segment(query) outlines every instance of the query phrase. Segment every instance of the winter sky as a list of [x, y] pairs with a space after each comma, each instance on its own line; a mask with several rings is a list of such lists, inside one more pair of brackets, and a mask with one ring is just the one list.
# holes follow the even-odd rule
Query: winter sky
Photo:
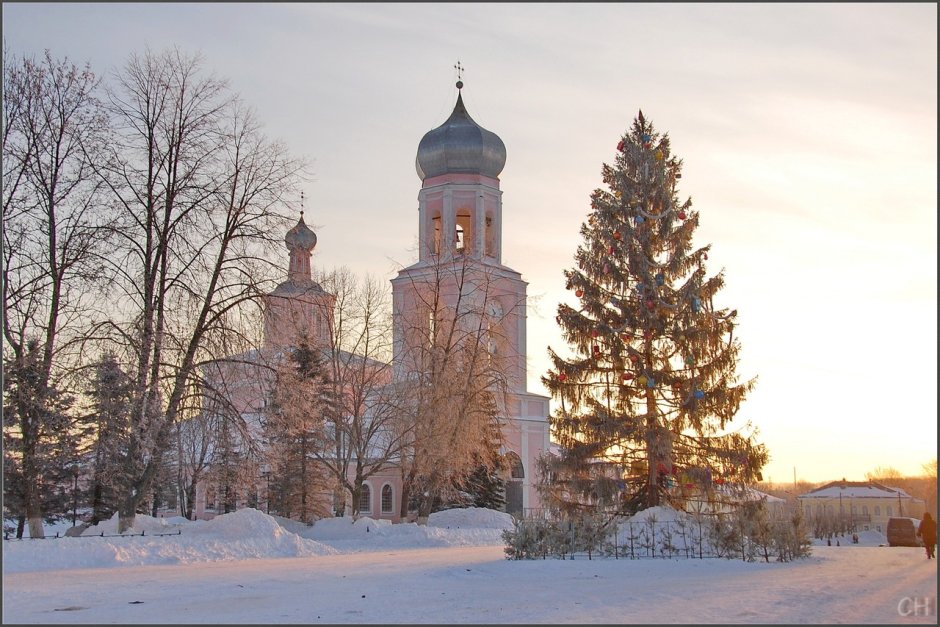
[[725, 270], [727, 286], [715, 304], [738, 310], [742, 378], [759, 377], [757, 388], [740, 412], [737, 424], [752, 420], [773, 457], [763, 476], [776, 482], [859, 479], [879, 465], [915, 475], [937, 454], [937, 14], [936, 4], [307, 4], [3, 3], [3, 38], [13, 53], [38, 53], [46, 49], [105, 74], [123, 63], [130, 53], [173, 46], [197, 53], [257, 110], [268, 131], [311, 160], [312, 179], [305, 187], [307, 217], [320, 238], [313, 262], [322, 269], [340, 266], [386, 278], [415, 260], [419, 180], [413, 162], [421, 136], [447, 119], [456, 98], [456, 60], [465, 67], [463, 98], [472, 118], [504, 139], [508, 157], [502, 174], [504, 261], [529, 281], [528, 389], [544, 394], [539, 378], [548, 369], [546, 346], [564, 347], [554, 321], [558, 301], [575, 299], [564, 290], [563, 268], [571, 267], [592, 189], [601, 186], [600, 171], [639, 109], [672, 139], [673, 151], [685, 161], [680, 196], [691, 196], [702, 217], [695, 244], [712, 244], [707, 272]]

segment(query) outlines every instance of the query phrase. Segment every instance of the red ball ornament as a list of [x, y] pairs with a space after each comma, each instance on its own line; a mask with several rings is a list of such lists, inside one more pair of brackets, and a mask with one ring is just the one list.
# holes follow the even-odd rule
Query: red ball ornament
[[622, 375], [622, 379], [626, 381], [634, 378], [633, 374], [628, 372], [624, 372]]
[[650, 310], [654, 309], [655, 306], [655, 302], [651, 300], [647, 300], [646, 303], [646, 307]]
[[612, 255], [614, 252], [614, 248], [613, 246], [609, 246], [608, 251], [608, 253]]
[[621, 235], [619, 231], [614, 231], [613, 236], [613, 237], [615, 240], [619, 240], [621, 239]]
[[619, 151], [623, 151], [624, 147], [624, 144], [623, 140], [620, 140], [617, 145], [617, 150]]
[[599, 332], [595, 329], [596, 330], [592, 330], [592, 337], [597, 338], [599, 334]]
[[568, 376], [564, 373], [560, 373], [558, 376], [558, 380], [562, 382], [566, 381], [567, 377]]
[[705, 253], [703, 255], [704, 260], [708, 260], [708, 255], [709, 254]]
[[583, 290], [579, 289], [578, 288], [575, 292], [576, 297], [580, 297], [579, 298], [583, 296]]
[[684, 211], [680, 211], [678, 214], [679, 219], [681, 220], [685, 220], [686, 218], [687, 217], [685, 212]]
[[597, 345], [593, 345], [593, 352], [596, 354], [600, 352], [600, 347]]
[[637, 355], [633, 354], [632, 353], [629, 357], [630, 361], [634, 363], [636, 363], [638, 359]]

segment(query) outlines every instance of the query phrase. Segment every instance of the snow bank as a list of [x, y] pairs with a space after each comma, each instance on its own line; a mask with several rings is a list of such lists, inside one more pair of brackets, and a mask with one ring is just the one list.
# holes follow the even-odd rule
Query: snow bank
[[312, 526], [284, 518], [271, 516], [250, 507], [209, 520], [191, 521], [184, 518], [157, 518], [138, 514], [132, 529], [119, 537], [117, 516], [85, 530], [81, 537], [40, 540], [6, 541], [3, 547], [3, 570], [7, 572], [191, 563], [213, 561], [326, 555], [403, 548], [462, 546], [502, 546], [502, 529], [512, 529], [512, 517], [506, 513], [480, 508], [449, 510], [432, 514], [427, 525], [411, 523], [393, 524], [387, 520], [340, 518], [321, 519]]
[[446, 510], [430, 514], [428, 521], [428, 526], [451, 528], [480, 528], [504, 530], [513, 528], [513, 519], [510, 514], [490, 509], [474, 507]]
[[[90, 528], [81, 537], [40, 540], [6, 541], [4, 545], [3, 558], [3, 572], [17, 572], [58, 569], [175, 564], [241, 559], [327, 555], [338, 553], [335, 549], [310, 539], [303, 538], [285, 529], [269, 516], [255, 509], [246, 509], [216, 517], [210, 521], [187, 521], [179, 523], [137, 515], [133, 531], [144, 531], [146, 535], [128, 535], [115, 537], [99, 537], [102, 532], [107, 536], [118, 528], [116, 518]], [[158, 533], [174, 533], [178, 530], [180, 535], [157, 536]]]

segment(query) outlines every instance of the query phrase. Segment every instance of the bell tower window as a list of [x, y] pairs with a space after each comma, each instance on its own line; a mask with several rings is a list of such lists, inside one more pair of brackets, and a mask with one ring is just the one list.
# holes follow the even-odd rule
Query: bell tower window
[[473, 239], [472, 217], [469, 209], [463, 208], [458, 210], [455, 216], [456, 235], [455, 238], [455, 250], [459, 252], [468, 252], [474, 250], [472, 245]]
[[485, 218], [485, 252], [486, 256], [493, 257], [495, 256], [495, 231], [492, 214], [488, 213]]
[[432, 238], [429, 247], [431, 253], [435, 255], [439, 255], [441, 250], [442, 238], [442, 219], [439, 212], [431, 217], [431, 232]]

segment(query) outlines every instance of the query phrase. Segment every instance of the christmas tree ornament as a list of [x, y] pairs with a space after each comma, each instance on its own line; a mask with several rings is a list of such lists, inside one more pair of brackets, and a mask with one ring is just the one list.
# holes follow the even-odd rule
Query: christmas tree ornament
[[608, 254], [613, 254], [614, 250], [614, 248], [613, 246], [609, 246], [608, 249]]
[[651, 136], [648, 134], [643, 134], [641, 138], [644, 143], [646, 142], [650, 142], [651, 140]]
[[699, 298], [695, 296], [692, 300], [692, 305], [691, 303], [693, 313], [697, 313], [700, 311], [701, 307], [701, 302]]
[[579, 289], [578, 288], [575, 292], [576, 297], [578, 297], [578, 298], [582, 297], [584, 293], [583, 290]]
[[563, 372], [558, 375], [558, 380], [562, 382], [565, 382], [567, 378], [567, 375]]
[[599, 334], [598, 330], [594, 329], [591, 333], [592, 333], [592, 337], [596, 338]]
[[635, 222], [638, 226], [639, 225], [643, 224], [645, 220], [643, 216], [638, 214], [635, 218]]
[[618, 142], [617, 146], [617, 150], [622, 152], [624, 149], [624, 144], [623, 140], [622, 140]]
[[609, 265], [605, 263], [603, 267], [603, 270], [604, 274], [608, 274], [610, 270], [609, 267]]
[[662, 273], [657, 273], [655, 277], [656, 285], [660, 286], [664, 285], [664, 274]]
[[621, 239], [621, 235], [619, 231], [614, 231], [613, 233], [613, 237], [615, 240], [619, 240]]
[[652, 377], [648, 377], [646, 381], [646, 386], [649, 388], [653, 388], [655, 385], [655, 381]]
[[624, 372], [622, 375], [622, 380], [629, 381], [627, 380], [631, 380], [635, 377], [632, 373], [628, 372]]
[[630, 354], [629, 357], [630, 361], [634, 363], [636, 363], [638, 360], [638, 356], [635, 354]]
[[600, 353], [600, 349], [599, 345], [595, 345], [597, 344], [593, 345], [593, 353], [596, 353], [594, 354]]
[[708, 260], [708, 256], [707, 252], [703, 254], [703, 256], [704, 260]]
[[641, 386], [646, 386], [647, 384], [647, 377], [644, 375], [642, 375], [637, 378], [637, 383]]
[[663, 158], [663, 153], [661, 150], [657, 150], [655, 154], [655, 157], [657, 161], [661, 161]]
[[645, 304], [648, 310], [651, 310], [655, 308], [655, 302], [651, 300], [647, 300]]
[[681, 211], [677, 214], [680, 220], [685, 220], [686, 218], [686, 213], [683, 211]]
[[697, 389], [694, 391], [694, 395], [695, 399], [699, 400], [703, 398], [705, 393], [701, 390]]

